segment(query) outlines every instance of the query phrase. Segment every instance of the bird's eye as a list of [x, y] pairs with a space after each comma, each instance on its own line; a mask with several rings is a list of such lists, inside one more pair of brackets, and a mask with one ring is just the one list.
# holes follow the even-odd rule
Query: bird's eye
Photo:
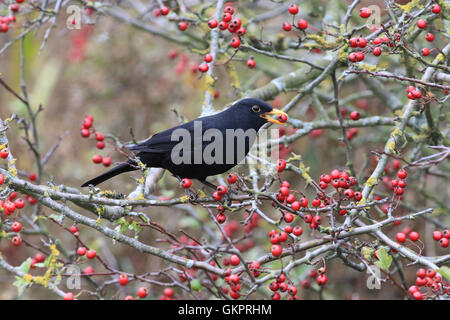
[[261, 108], [257, 105], [253, 105], [255, 106], [252, 106], [252, 111], [256, 113], [260, 112]]

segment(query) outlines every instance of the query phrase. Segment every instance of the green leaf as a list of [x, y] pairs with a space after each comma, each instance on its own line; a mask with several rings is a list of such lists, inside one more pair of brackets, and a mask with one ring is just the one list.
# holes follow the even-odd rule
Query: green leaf
[[17, 270], [26, 274], [27, 274], [30, 269], [31, 265], [32, 258], [29, 258], [23, 262], [20, 266], [16, 267], [15, 266], [15, 270]]
[[22, 295], [24, 291], [27, 286], [27, 284], [25, 280], [23, 278], [16, 276], [16, 281], [12, 284], [17, 287], [18, 291], [18, 296], [20, 296]]
[[376, 254], [378, 259], [375, 263], [378, 267], [386, 271], [388, 271], [390, 266], [392, 262], [392, 257], [387, 253], [386, 249], [382, 248], [378, 250], [377, 249]]
[[450, 268], [446, 266], [442, 266], [442, 267], [436, 270], [439, 273], [446, 279], [450, 281]]

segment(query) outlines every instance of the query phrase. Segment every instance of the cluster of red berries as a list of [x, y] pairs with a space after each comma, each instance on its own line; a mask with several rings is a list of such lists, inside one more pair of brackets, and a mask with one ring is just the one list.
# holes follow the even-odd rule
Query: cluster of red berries
[[[92, 116], [89, 115], [84, 117], [82, 125], [80, 129], [81, 136], [84, 138], [89, 138], [92, 132], [93, 136], [94, 135], [97, 142], [96, 144], [96, 148], [101, 150], [105, 148], [105, 145], [104, 138], [103, 134], [93, 129], [93, 125], [94, 119]], [[92, 160], [95, 164], [99, 164], [101, 163], [106, 167], [110, 166], [112, 162], [110, 157], [104, 157], [104, 158], [100, 155], [94, 155], [92, 159]]]
[[407, 171], [403, 169], [399, 169], [397, 173], [397, 178], [399, 179], [392, 179], [392, 180], [388, 177], [387, 176], [383, 177], [383, 182], [385, 185], [389, 190], [393, 190], [396, 195], [398, 196], [402, 196], [407, 186], [407, 184], [405, 180], [407, 176]]
[[90, 249], [88, 250], [84, 247], [82, 246], [77, 248], [77, 255], [81, 257], [86, 255], [86, 258], [90, 259], [94, 259], [96, 256], [97, 255], [95, 250], [94, 249]]
[[16, 0], [16, 3], [14, 3], [10, 4], [9, 8], [12, 14], [8, 16], [0, 16], [0, 32], [6, 33], [9, 29], [9, 24], [16, 21], [15, 13], [19, 12], [20, 8], [19, 4], [24, 2], [24, 0]]
[[222, 18], [221, 23], [214, 19], [210, 20], [208, 23], [209, 28], [213, 29], [217, 27], [222, 31], [228, 30], [231, 34], [235, 34], [237, 35], [231, 39], [230, 45], [234, 48], [238, 48], [241, 43], [240, 38], [245, 35], [246, 29], [242, 25], [242, 21], [238, 18], [233, 18], [233, 14], [236, 12], [232, 6], [226, 6]]
[[411, 85], [407, 87], [407, 93], [408, 99], [413, 100], [420, 99], [422, 96], [422, 94], [420, 90], [415, 87]]
[[[442, 281], [442, 279], [440, 275], [436, 273], [436, 271], [431, 268], [427, 270], [420, 268], [417, 272], [416, 284], [409, 287], [408, 291], [412, 295], [415, 300], [422, 300], [427, 297], [438, 296], [443, 294], [450, 295], [450, 285], [447, 283]], [[419, 288], [429, 288], [428, 293], [422, 293]]]
[[277, 276], [276, 281], [272, 281], [269, 285], [269, 289], [274, 292], [271, 297], [272, 300], [280, 300], [281, 296], [280, 292], [282, 293], [287, 292], [289, 296], [289, 300], [298, 300], [299, 298], [297, 295], [298, 290], [296, 286], [290, 281], [286, 282], [286, 275], [283, 273], [281, 273]]
[[[288, 32], [292, 30], [292, 26], [293, 27], [303, 31], [307, 29], [308, 28], [308, 24], [307, 20], [303, 19], [299, 19], [301, 20], [298, 20], [296, 26], [295, 24], [293, 25], [291, 23], [285, 22], [283, 23], [282, 28], [284, 31]], [[299, 9], [297, 5], [295, 4], [291, 4], [288, 9], [289, 13], [293, 15], [294, 17], [299, 11]]]
[[321, 286], [325, 285], [326, 284], [328, 279], [325, 273], [326, 273], [326, 269], [325, 267], [321, 267], [316, 270], [310, 270], [309, 275], [310, 278], [315, 279], [318, 285]]
[[450, 230], [447, 229], [443, 231], [442, 232], [438, 230], [437, 230], [433, 232], [433, 238], [435, 241], [439, 241], [440, 246], [444, 248], [447, 248], [449, 245], [450, 234]]
[[[21, 209], [25, 207], [25, 202], [22, 198], [17, 198], [17, 192], [12, 192], [5, 201], [0, 200], [0, 207], [5, 215], [6, 216], [11, 216], [17, 209]], [[20, 246], [22, 242], [22, 239], [19, 233], [21, 232], [22, 226], [20, 222], [14, 221], [11, 225], [11, 232], [18, 233], [11, 238], [11, 243], [15, 246]], [[0, 186], [4, 181], [4, 177], [0, 173]], [[32, 198], [34, 201], [36, 199]]]

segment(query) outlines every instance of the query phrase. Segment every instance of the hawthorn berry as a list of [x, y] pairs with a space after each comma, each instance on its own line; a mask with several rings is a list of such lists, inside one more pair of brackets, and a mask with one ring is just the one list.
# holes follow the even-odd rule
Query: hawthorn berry
[[17, 199], [14, 201], [14, 205], [16, 209], [20, 209], [24, 208], [25, 204], [25, 201], [23, 199], [19, 198], [20, 199]]
[[433, 239], [437, 241], [439, 241], [443, 236], [442, 232], [436, 230], [436, 231], [433, 232]]
[[279, 288], [279, 284], [277, 283], [279, 282], [273, 281], [269, 284], [269, 289], [272, 291], [277, 291]]
[[427, 33], [425, 37], [426, 40], [430, 42], [434, 41], [434, 35], [431, 33]]
[[234, 48], [238, 48], [240, 46], [241, 42], [239, 38], [235, 37], [230, 41], [230, 46], [232, 46]]
[[289, 213], [287, 213], [284, 215], [284, 219], [286, 223], [290, 223], [292, 222], [294, 218], [293, 214]]
[[222, 185], [221, 185], [217, 187], [216, 190], [219, 194], [223, 195], [227, 193], [227, 189], [226, 186]]
[[74, 296], [72, 292], [68, 292], [64, 294], [63, 299], [66, 300], [74, 300]]
[[94, 259], [96, 256], [96, 251], [93, 249], [89, 249], [86, 254], [86, 257], [89, 259]]
[[186, 178], [185, 178], [181, 180], [180, 185], [181, 187], [186, 189], [191, 187], [192, 183], [190, 179]]
[[8, 157], [9, 153], [8, 149], [4, 148], [5, 149], [0, 150], [0, 158], [5, 159]]
[[283, 252], [283, 248], [280, 245], [276, 244], [271, 247], [271, 252], [273, 256], [277, 257], [281, 256], [282, 252]]
[[405, 242], [406, 238], [406, 234], [402, 232], [400, 232], [396, 234], [396, 237], [397, 241], [401, 242], [401, 243]]
[[422, 29], [426, 28], [427, 24], [428, 23], [424, 20], [421, 19], [417, 21], [417, 24], [418, 28]]
[[168, 14], [170, 10], [165, 6], [163, 6], [160, 10], [160, 14], [164, 16]]
[[431, 51], [427, 48], [422, 48], [421, 51], [421, 55], [424, 56], [428, 56], [430, 52]]
[[357, 111], [354, 111], [350, 113], [350, 118], [355, 121], [360, 119], [361, 118], [361, 114]]
[[308, 205], [308, 199], [304, 197], [300, 199], [299, 202], [302, 207], [306, 208]]
[[[291, 204], [291, 208], [296, 211], [298, 211], [299, 210], [301, 206], [299, 202], [297, 201], [296, 201]], [[287, 222], [289, 221], [286, 221], [286, 214], [285, 217], [285, 221]], [[291, 219], [290, 223], [292, 221]], [[292, 217], [292, 214], [291, 215]]]
[[441, 238], [439, 241], [441, 247], [446, 248], [449, 246], [449, 239], [447, 238]]
[[97, 148], [101, 150], [102, 149], [104, 149], [105, 145], [106, 144], [102, 141], [98, 141], [96, 145]]
[[73, 234], [77, 233], [78, 231], [79, 233], [79, 228], [77, 226], [73, 225], [71, 227], [70, 225], [69, 231]]
[[182, 21], [183, 22], [179, 22], [178, 27], [178, 28], [180, 31], [184, 31], [188, 28], [188, 24], [186, 22]]
[[420, 237], [419, 233], [414, 231], [410, 233], [409, 232], [409, 236], [410, 240], [415, 241], [417, 241]]
[[214, 197], [212, 198], [216, 201], [221, 201], [223, 197], [223, 195], [217, 191], [215, 191], [212, 196]]
[[84, 138], [88, 138], [90, 136], [90, 132], [89, 129], [84, 128], [83, 127], [80, 131], [82, 137]]
[[289, 13], [293, 15], [296, 15], [298, 13], [299, 9], [297, 5], [295, 4], [291, 4], [288, 9]]
[[209, 66], [205, 63], [203, 63], [198, 66], [198, 70], [203, 73], [207, 72], [209, 70]]
[[2, 185], [4, 183], [5, 179], [3, 174], [0, 174], [0, 185]]
[[21, 231], [22, 227], [21, 223], [19, 222], [13, 222], [11, 226], [11, 229], [12, 231], [17, 233]]
[[251, 69], [255, 68], [256, 64], [255, 60], [253, 59], [255, 58], [250, 58], [247, 62], [247, 67]]
[[165, 288], [163, 292], [164, 296], [169, 297], [167, 298], [171, 298], [173, 297], [175, 292], [174, 292], [173, 288]]
[[282, 26], [282, 28], [284, 31], [288, 31], [287, 32], [292, 30], [292, 25], [290, 23], [286, 22], [284, 22]]
[[279, 300], [281, 299], [281, 295], [277, 292], [276, 292], [272, 294], [271, 299], [272, 300]]
[[223, 224], [226, 220], [226, 215], [222, 214], [224, 213], [219, 213], [216, 217], [216, 219], [219, 224]]
[[214, 19], [213, 19], [209, 21], [208, 22], [208, 27], [212, 29], [216, 28], [218, 25], [218, 21]]
[[287, 233], [292, 233], [293, 229], [293, 227], [289, 225], [287, 225], [286, 227], [285, 225], [284, 231]]
[[228, 29], [228, 25], [227, 22], [223, 21], [221, 21], [218, 26], [219, 26], [219, 29], [223, 31], [224, 30]]
[[367, 44], [367, 42], [366, 38], [362, 37], [361, 37], [357, 39], [358, 47], [363, 48], [365, 48]]
[[240, 261], [240, 259], [238, 255], [233, 255], [230, 257], [230, 261], [231, 265], [235, 266], [239, 265]]
[[362, 18], [366, 18], [370, 17], [371, 13], [371, 10], [368, 8], [365, 7], [360, 9], [360, 17]]
[[102, 162], [103, 159], [101, 155], [95, 155], [94, 157], [93, 155], [92, 161], [97, 164]]
[[125, 286], [128, 284], [129, 278], [128, 280], [128, 275], [126, 274], [120, 274], [118, 278], [118, 281], [121, 286]]
[[277, 171], [280, 172], [284, 171], [284, 170], [286, 166], [287, 165], [286, 160], [282, 159], [280, 159], [277, 161], [276, 168], [277, 166]]
[[380, 56], [382, 52], [381, 48], [377, 47], [375, 47], [372, 52], [374, 56]]
[[431, 9], [431, 12], [435, 14], [439, 14], [441, 12], [441, 8], [440, 5], [436, 4], [433, 4], [430, 9]]
[[233, 13], [234, 15], [234, 8], [231, 6], [226, 6], [224, 10], [224, 12], [226, 12], [232, 15]]
[[309, 214], [305, 215], [304, 216], [304, 222], [307, 223], [311, 223], [313, 219], [313, 217]]
[[324, 274], [319, 275], [316, 279], [317, 283], [321, 286], [325, 285], [327, 281], [327, 276]]
[[308, 25], [308, 22], [304, 19], [300, 19], [297, 23], [298, 28], [299, 28], [303, 30], [307, 29]]
[[77, 254], [80, 256], [84, 256], [86, 253], [87, 249], [84, 247], [79, 247], [77, 250]]
[[144, 287], [142, 287], [138, 289], [137, 294], [140, 298], [145, 298], [148, 294], [148, 290]]
[[213, 60], [213, 56], [210, 54], [206, 54], [204, 57], [204, 61], [207, 63], [209, 63]]
[[224, 22], [228, 22], [227, 23], [231, 21], [232, 19], [232, 15], [230, 13], [226, 12], [225, 12], [222, 17], [222, 21]]
[[21, 237], [19, 236], [14, 236], [13, 238], [12, 236], [11, 243], [15, 246], [20, 246], [20, 245], [22, 241]]
[[405, 179], [407, 176], [407, 171], [403, 169], [400, 169], [397, 173], [397, 177], [401, 179]]

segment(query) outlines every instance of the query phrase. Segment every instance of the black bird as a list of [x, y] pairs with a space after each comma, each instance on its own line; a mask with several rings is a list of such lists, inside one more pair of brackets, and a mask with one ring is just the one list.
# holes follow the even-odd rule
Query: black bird
[[[283, 123], [269, 116], [274, 114], [278, 116], [287, 117], [286, 113], [271, 106], [267, 103], [258, 99], [249, 98], [238, 101], [224, 111], [210, 116], [202, 117], [159, 133], [139, 144], [126, 146], [128, 149], [134, 152], [136, 157], [115, 167], [101, 175], [84, 183], [82, 187], [99, 184], [119, 174], [139, 169], [137, 158], [147, 167], [162, 168], [166, 169], [180, 180], [184, 178], [196, 179], [208, 185], [214, 186], [206, 181], [207, 177], [226, 172], [235, 166], [245, 158], [255, 140], [257, 132], [266, 122]], [[180, 143], [182, 134], [188, 134], [190, 138]], [[251, 134], [244, 135], [255, 131], [255, 137]], [[203, 157], [203, 152], [210, 156]], [[185, 160], [180, 163], [181, 158]]]

